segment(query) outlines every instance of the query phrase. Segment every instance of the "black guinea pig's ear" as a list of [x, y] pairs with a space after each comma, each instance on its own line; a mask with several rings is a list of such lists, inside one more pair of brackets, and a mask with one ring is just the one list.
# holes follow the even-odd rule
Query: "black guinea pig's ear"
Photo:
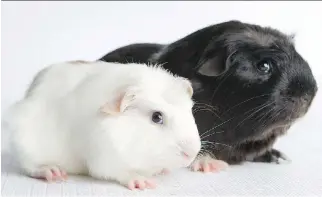
[[232, 60], [234, 53], [230, 54], [227, 58], [226, 53], [220, 52], [222, 53], [218, 53], [214, 56], [210, 58], [203, 58], [203, 60], [201, 64], [197, 70], [197, 73], [201, 75], [211, 77], [215, 77], [220, 75], [226, 72], [229, 68], [232, 62]]

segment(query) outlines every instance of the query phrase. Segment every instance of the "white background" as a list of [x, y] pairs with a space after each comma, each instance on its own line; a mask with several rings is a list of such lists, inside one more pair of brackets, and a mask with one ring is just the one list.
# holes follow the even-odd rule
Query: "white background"
[[[196, 30], [212, 24], [234, 19], [262, 25], [268, 25], [279, 29], [287, 33], [297, 33], [296, 44], [298, 50], [310, 64], [316, 77], [320, 81], [322, 74], [322, 42], [321, 38], [322, 32], [322, 2], [316, 2], [117, 2], [2, 2], [1, 19], [2, 24], [1, 63], [1, 85], [2, 93], [1, 98], [2, 112], [11, 104], [22, 97], [25, 90], [34, 75], [46, 65], [67, 60], [81, 59], [86, 60], [96, 60], [108, 52], [116, 48], [130, 43], [141, 42], [155, 42], [166, 43], [174, 41]], [[305, 120], [297, 124], [298, 132], [292, 131], [298, 134], [299, 139], [309, 142], [312, 142], [306, 137], [312, 135], [307, 133], [311, 130], [322, 133], [321, 120], [321, 97], [317, 97], [315, 104]], [[296, 159], [301, 160], [307, 152], [303, 150], [302, 144], [295, 144], [303, 141], [291, 142], [289, 136], [281, 146]], [[316, 137], [311, 138], [321, 144], [322, 137], [319, 141]], [[322, 148], [315, 144], [314, 150]], [[2, 142], [6, 142], [2, 131]], [[301, 156], [295, 153], [302, 150]], [[317, 158], [321, 163], [321, 154]], [[320, 176], [313, 180], [322, 180]], [[295, 148], [286, 149], [291, 146]], [[313, 162], [315, 157], [311, 156]]]
[[316, 2], [178, 2], [41, 2], [2, 2], [2, 60], [1, 64], [2, 72], [2, 93], [1, 104], [4, 109], [16, 99], [21, 97], [27, 85], [38, 70], [48, 64], [73, 59], [95, 60], [111, 50], [123, 45], [135, 42], [155, 42], [166, 43], [171, 42], [207, 25], [234, 19], [265, 25], [269, 25], [289, 33], [295, 32], [297, 36], [297, 48], [309, 62], [316, 73], [322, 73], [322, 67], [320, 59], [322, 55], [322, 43], [321, 39], [322, 31], [322, 2]]

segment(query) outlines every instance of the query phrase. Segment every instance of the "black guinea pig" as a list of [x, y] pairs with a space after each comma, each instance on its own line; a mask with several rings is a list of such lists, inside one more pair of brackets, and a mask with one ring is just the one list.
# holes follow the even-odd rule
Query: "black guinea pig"
[[101, 61], [126, 63], [130, 62], [160, 64], [173, 73], [190, 79], [193, 84], [195, 105], [194, 113], [203, 145], [200, 155], [210, 154], [231, 164], [239, 163], [244, 161], [265, 162], [278, 162], [286, 157], [279, 151], [272, 147], [277, 138], [286, 132], [296, 120], [306, 114], [317, 91], [317, 85], [308, 63], [300, 55], [295, 48], [292, 37], [272, 28], [235, 21], [229, 21], [201, 29], [179, 40], [167, 45], [147, 43], [129, 45], [117, 49], [109, 53], [100, 59]]

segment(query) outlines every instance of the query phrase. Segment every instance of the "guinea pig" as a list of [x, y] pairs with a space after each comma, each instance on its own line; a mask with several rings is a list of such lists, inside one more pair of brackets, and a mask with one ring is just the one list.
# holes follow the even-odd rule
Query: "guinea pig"
[[308, 63], [296, 50], [294, 42], [294, 36], [288, 35], [276, 29], [237, 21], [228, 21], [206, 27], [190, 34], [170, 44], [146, 43], [138, 43], [118, 48], [99, 59], [108, 62], [112, 61], [125, 63], [130, 62], [156, 63], [160, 64], [174, 74], [187, 78], [191, 81], [194, 91], [193, 99], [195, 99], [194, 114], [202, 142], [202, 150], [199, 155], [200, 160], [208, 163], [209, 157], [223, 160], [231, 164], [239, 164], [245, 161], [278, 163], [288, 158], [281, 152], [273, 148], [276, 139], [287, 131], [298, 119], [306, 114], [318, 90], [316, 82]]
[[12, 133], [12, 149], [24, 173], [29, 176], [49, 180], [64, 180], [68, 174], [82, 174], [105, 180], [115, 181], [131, 189], [140, 188], [138, 189], [152, 188], [156, 187], [153, 177], [163, 171], [189, 166], [197, 155], [201, 147], [200, 139], [192, 112], [193, 102], [192, 98], [193, 90], [190, 83], [187, 79], [173, 75], [159, 66], [148, 67], [142, 64], [124, 64], [100, 62], [88, 62], [76, 61], [53, 64], [40, 71], [35, 77], [23, 99], [14, 104], [10, 109], [5, 120]]

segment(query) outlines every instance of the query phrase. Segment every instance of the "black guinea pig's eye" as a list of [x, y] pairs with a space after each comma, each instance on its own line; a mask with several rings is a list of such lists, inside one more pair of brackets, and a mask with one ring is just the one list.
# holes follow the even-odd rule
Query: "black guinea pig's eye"
[[152, 121], [157, 124], [163, 124], [163, 117], [161, 112], [154, 112], [152, 115]]
[[257, 65], [257, 67], [258, 71], [264, 74], [266, 74], [270, 73], [271, 69], [272, 69], [271, 66], [272, 68], [271, 64], [267, 61], [261, 61], [263, 62], [259, 62]]

